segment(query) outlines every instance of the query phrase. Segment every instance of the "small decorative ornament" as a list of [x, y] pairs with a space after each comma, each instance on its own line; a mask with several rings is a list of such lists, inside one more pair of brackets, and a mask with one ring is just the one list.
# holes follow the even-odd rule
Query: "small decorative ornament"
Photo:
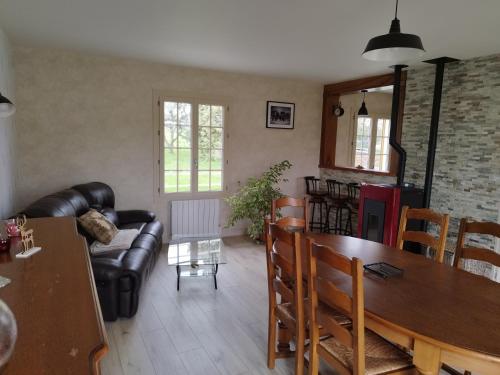
[[16, 222], [20, 230], [21, 234], [21, 241], [23, 249], [20, 253], [16, 254], [16, 258], [26, 258], [30, 257], [41, 250], [41, 247], [37, 247], [35, 246], [33, 229], [25, 230], [24, 228], [26, 224], [26, 216], [22, 215], [20, 218], [16, 218]]
[[18, 237], [20, 236], [20, 232], [16, 224], [16, 223], [15, 219], [9, 219], [8, 221], [7, 219], [5, 226], [8, 237]]

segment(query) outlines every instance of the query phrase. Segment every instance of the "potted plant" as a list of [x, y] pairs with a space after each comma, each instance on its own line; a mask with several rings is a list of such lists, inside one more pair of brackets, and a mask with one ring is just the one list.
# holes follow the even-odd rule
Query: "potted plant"
[[246, 184], [235, 194], [227, 198], [226, 201], [229, 205], [230, 209], [230, 213], [226, 227], [234, 226], [237, 221], [248, 219], [250, 222], [247, 232], [250, 237], [255, 240], [260, 240], [263, 238], [264, 226], [264, 220], [267, 215], [270, 215], [272, 200], [282, 197], [283, 195], [277, 185], [281, 181], [288, 181], [281, 176], [285, 171], [291, 168], [292, 165], [287, 159], [272, 166], [258, 178], [249, 178]]

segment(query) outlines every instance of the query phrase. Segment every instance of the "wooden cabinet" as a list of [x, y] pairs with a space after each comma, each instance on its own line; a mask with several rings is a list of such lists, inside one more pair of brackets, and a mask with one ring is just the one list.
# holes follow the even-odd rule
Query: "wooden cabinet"
[[16, 317], [18, 329], [18, 337], [14, 352], [3, 374], [80, 374], [99, 373], [99, 361], [108, 350], [107, 340], [92, 272], [86, 241], [77, 232], [75, 219], [70, 217], [58, 218], [29, 219], [26, 226], [34, 231], [35, 244], [42, 247], [42, 251], [26, 259], [17, 259], [14, 255], [21, 250], [20, 240], [14, 240], [9, 254], [4, 254], [0, 259], [0, 275], [11, 279], [11, 283], [0, 289], [0, 298], [8, 304]]

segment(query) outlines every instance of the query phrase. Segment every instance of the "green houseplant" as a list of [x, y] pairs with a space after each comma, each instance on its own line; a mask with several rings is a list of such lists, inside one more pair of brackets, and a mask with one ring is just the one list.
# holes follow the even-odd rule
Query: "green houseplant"
[[248, 219], [251, 225], [247, 228], [247, 233], [252, 239], [257, 240], [261, 239], [264, 231], [264, 220], [266, 216], [270, 214], [272, 200], [284, 196], [277, 185], [281, 181], [288, 181], [282, 177], [284, 172], [292, 167], [292, 165], [287, 159], [272, 166], [258, 178], [249, 178], [246, 184], [235, 194], [227, 198], [226, 201], [229, 205], [230, 209], [230, 213], [226, 227], [234, 226], [237, 221]]

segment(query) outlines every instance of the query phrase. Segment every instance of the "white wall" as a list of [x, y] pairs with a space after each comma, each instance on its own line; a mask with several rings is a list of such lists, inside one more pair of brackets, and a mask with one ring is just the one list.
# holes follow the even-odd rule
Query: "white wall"
[[[303, 176], [317, 174], [320, 138], [323, 85], [310, 82], [222, 72], [82, 54], [68, 51], [17, 46], [15, 49], [18, 115], [19, 143], [19, 202], [23, 206], [44, 195], [80, 183], [98, 180], [109, 183], [115, 191], [118, 209], [137, 208], [151, 209], [162, 214], [167, 211], [165, 200], [158, 197], [154, 168], [155, 161], [153, 148], [157, 126], [153, 120], [153, 96], [155, 91], [221, 96], [228, 97], [231, 103], [226, 154], [229, 161], [226, 171], [226, 183], [230, 192], [237, 191], [238, 182], [244, 183], [249, 177], [258, 175], [274, 163], [288, 158], [295, 166], [287, 175], [289, 182], [283, 185], [283, 191], [288, 194], [300, 196], [305, 193]], [[265, 129], [266, 105], [267, 100], [294, 102], [296, 106], [294, 130]]]
[[[14, 115], [7, 119], [0, 119], [0, 219], [6, 218], [13, 214], [15, 202], [15, 140]], [[14, 88], [14, 73], [12, 68], [10, 43], [4, 32], [0, 29], [0, 92], [5, 96], [15, 103]]]

